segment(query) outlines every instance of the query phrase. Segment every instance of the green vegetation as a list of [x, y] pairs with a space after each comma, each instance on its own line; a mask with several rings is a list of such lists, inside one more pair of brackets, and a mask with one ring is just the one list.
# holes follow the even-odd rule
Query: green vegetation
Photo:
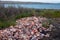
[[49, 18], [60, 18], [60, 10], [56, 10], [48, 9], [32, 9], [24, 8], [20, 8], [8, 7], [9, 8], [0, 7], [0, 29], [8, 27], [11, 25], [15, 25], [15, 23], [16, 19], [23, 18], [23, 17], [36, 16], [41, 16]]
[[49, 18], [60, 18], [60, 10], [53, 10], [49, 9], [51, 10], [43, 10], [40, 12], [40, 16], [43, 16]]

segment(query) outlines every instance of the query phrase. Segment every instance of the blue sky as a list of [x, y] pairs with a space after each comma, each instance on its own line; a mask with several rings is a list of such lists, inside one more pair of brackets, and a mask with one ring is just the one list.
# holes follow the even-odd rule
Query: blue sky
[[4, 1], [17, 1], [28, 2], [40, 2], [51, 3], [60, 3], [60, 0], [1, 0]]

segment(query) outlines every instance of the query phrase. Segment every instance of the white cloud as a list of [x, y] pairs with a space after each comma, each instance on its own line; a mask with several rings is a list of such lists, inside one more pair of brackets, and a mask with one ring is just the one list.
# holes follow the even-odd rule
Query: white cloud
[[1, 0], [4, 1], [17, 1], [28, 2], [42, 2], [53, 3], [60, 3], [60, 0]]

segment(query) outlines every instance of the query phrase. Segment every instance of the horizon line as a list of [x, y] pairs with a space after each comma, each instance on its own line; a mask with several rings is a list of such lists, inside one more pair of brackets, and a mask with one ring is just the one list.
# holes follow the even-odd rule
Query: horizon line
[[[60, 2], [38, 2], [38, 1], [36, 3], [60, 3]], [[35, 1], [12, 1], [12, 2], [35, 2]], [[4, 1], [0, 0], [0, 2], [4, 2]], [[9, 1], [5, 1], [5, 2], [9, 2]], [[11, 1], [10, 1], [11, 2]]]

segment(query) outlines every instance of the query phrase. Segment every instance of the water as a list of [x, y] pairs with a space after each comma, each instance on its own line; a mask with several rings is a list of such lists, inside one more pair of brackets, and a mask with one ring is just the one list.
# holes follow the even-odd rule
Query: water
[[60, 9], [60, 4], [25, 4], [21, 3], [23, 4], [4, 4], [5, 8], [6, 7], [12, 6], [18, 8], [18, 7], [29, 8], [40, 9]]

